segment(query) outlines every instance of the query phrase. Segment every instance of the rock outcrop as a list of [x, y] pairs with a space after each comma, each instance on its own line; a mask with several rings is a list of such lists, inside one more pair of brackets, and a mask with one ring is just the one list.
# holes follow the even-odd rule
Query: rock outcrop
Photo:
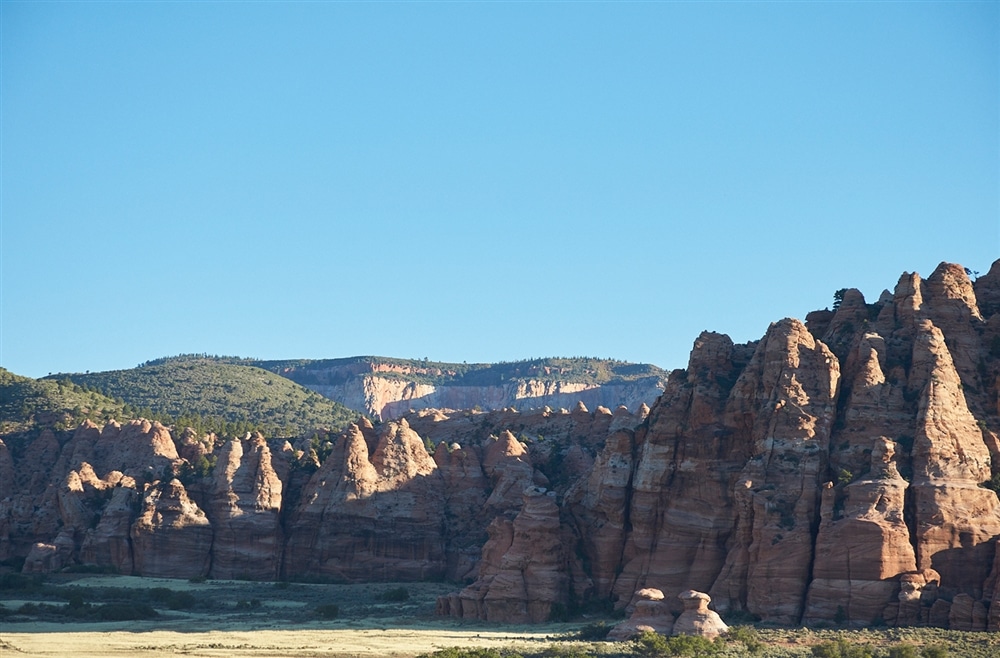
[[729, 628], [715, 611], [709, 609], [708, 606], [711, 601], [711, 597], [705, 593], [689, 590], [678, 595], [684, 606], [684, 610], [676, 620], [673, 630], [673, 635], [690, 635], [713, 639], [728, 632]]
[[[256, 436], [224, 440], [143, 420], [3, 436], [0, 445], [0, 558], [25, 557], [25, 570], [50, 571], [78, 564], [104, 565], [125, 573], [173, 577], [322, 578], [347, 581], [447, 579], [467, 586], [438, 601], [440, 614], [497, 621], [538, 622], [593, 602], [676, 619], [674, 632], [687, 632], [689, 618], [709, 617], [702, 604], [709, 595], [722, 615], [742, 613], [776, 624], [919, 625], [971, 630], [1000, 628], [1000, 501], [996, 492], [1000, 470], [1000, 261], [973, 284], [960, 266], [943, 264], [927, 279], [907, 272], [872, 304], [857, 290], [842, 290], [839, 307], [773, 323], [759, 341], [738, 345], [722, 334], [705, 332], [695, 341], [687, 369], [673, 371], [653, 408], [593, 404], [584, 398], [559, 409], [421, 410], [376, 427], [363, 419], [338, 436], [326, 430], [289, 442]], [[643, 594], [654, 587], [664, 595], [658, 602]]]
[[[471, 366], [472, 371], [479, 372], [478, 383], [468, 383], [459, 373], [471, 367], [461, 364], [426, 364], [366, 357], [291, 365], [279, 362], [260, 364], [326, 397], [384, 420], [398, 419], [413, 410], [434, 409], [473, 409], [498, 410], [508, 408], [526, 411], [546, 406], [570, 408], [581, 401], [590, 409], [600, 406], [611, 409], [624, 405], [633, 410], [656, 399], [663, 387], [662, 370], [639, 365], [650, 372], [645, 377], [626, 376], [598, 383], [591, 377], [578, 377], [542, 362], [532, 363]], [[511, 372], [491, 375], [489, 371], [506, 369]]]
[[646, 631], [655, 632], [667, 636], [671, 635], [674, 629], [674, 618], [669, 609], [663, 602], [664, 596], [661, 590], [653, 588], [645, 588], [635, 593], [633, 597], [634, 603], [633, 611], [628, 619], [618, 624], [609, 632], [607, 639], [615, 641], [623, 641], [630, 640]]
[[190, 499], [184, 486], [179, 480], [173, 479], [148, 488], [143, 497], [142, 503], [143, 509], [130, 531], [133, 549], [134, 570], [144, 576], [157, 577], [188, 578], [206, 577], [209, 573], [212, 538], [212, 528], [204, 512]]
[[234, 439], [227, 442], [219, 451], [206, 511], [213, 530], [212, 563], [211, 575], [216, 578], [236, 578], [256, 580], [276, 580], [280, 574], [284, 538], [280, 520], [283, 484], [272, 465], [271, 452], [263, 436], [258, 434], [241, 440]]
[[438, 605], [439, 612], [459, 617], [468, 617], [507, 623], [538, 623], [551, 620], [554, 606], [562, 606], [563, 611], [568, 602], [570, 564], [563, 542], [555, 493], [532, 485], [523, 491], [523, 507], [512, 523], [500, 517], [491, 524], [489, 541], [483, 550], [484, 557], [477, 581], [457, 594], [446, 597]]
[[336, 443], [331, 454], [309, 481], [292, 516], [285, 556], [285, 574], [294, 577], [316, 574], [344, 581], [441, 579], [446, 571], [445, 538], [442, 529], [442, 515], [445, 508], [441, 475], [419, 436], [402, 421], [383, 426], [372, 454], [362, 429], [354, 424]]

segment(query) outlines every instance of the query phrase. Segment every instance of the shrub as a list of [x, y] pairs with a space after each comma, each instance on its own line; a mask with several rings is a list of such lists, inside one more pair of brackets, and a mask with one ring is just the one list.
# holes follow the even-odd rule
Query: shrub
[[408, 589], [404, 587], [393, 588], [395, 589], [386, 590], [378, 595], [378, 599], [385, 602], [404, 602], [410, 599], [410, 595]]
[[731, 627], [725, 639], [730, 642], [741, 642], [750, 653], [755, 654], [759, 653], [763, 650], [764, 646], [756, 629], [752, 626], [739, 626]]
[[94, 611], [97, 618], [102, 621], [128, 621], [153, 618], [157, 616], [156, 612], [152, 607], [147, 604], [134, 602], [126, 604], [105, 604], [97, 607]]
[[6, 590], [17, 591], [33, 591], [39, 589], [43, 585], [44, 579], [40, 574], [5, 573], [0, 576], [0, 591]]
[[599, 621], [588, 624], [580, 629], [573, 635], [573, 639], [584, 641], [601, 641], [606, 639], [612, 627], [603, 621]]
[[72, 592], [68, 597], [67, 608], [74, 610], [79, 609], [83, 609], [85, 605], [83, 597], [79, 592]]
[[696, 636], [681, 635], [668, 638], [655, 632], [645, 631], [635, 639], [635, 653], [644, 658], [658, 658], [666, 656], [711, 656], [719, 653], [720, 646], [705, 638]]
[[680, 635], [667, 638], [668, 655], [673, 656], [710, 656], [719, 653], [720, 646], [704, 637], [684, 635]]
[[866, 645], [855, 645], [842, 638], [835, 641], [828, 641], [815, 646], [811, 650], [813, 655], [817, 658], [873, 658], [874, 654], [872, 648]]
[[540, 653], [540, 658], [592, 658], [589, 654], [575, 647], [571, 647], [556, 645], [552, 645]]
[[924, 646], [921, 652], [921, 658], [947, 658], [949, 654], [947, 647], [940, 644]]
[[339, 613], [339, 607], [335, 604], [320, 604], [315, 609], [317, 615], [324, 619], [333, 619], [337, 617]]
[[888, 653], [888, 658], [918, 658], [919, 656], [917, 649], [914, 645], [906, 643], [895, 645], [889, 648]]
[[1000, 495], [1000, 473], [996, 473], [998, 474], [992, 476], [990, 480], [984, 481], [980, 486], [984, 487], [993, 491]]
[[461, 649], [456, 647], [439, 650], [428, 654], [420, 654], [416, 658], [524, 658], [519, 653], [488, 648]]
[[643, 658], [657, 658], [668, 655], [667, 640], [664, 636], [654, 632], [648, 631], [644, 631], [634, 640], [636, 653]]
[[183, 591], [177, 591], [162, 587], [149, 589], [149, 595], [152, 600], [167, 606], [170, 610], [177, 610], [188, 609], [194, 607], [197, 601], [196, 597], [189, 592]]

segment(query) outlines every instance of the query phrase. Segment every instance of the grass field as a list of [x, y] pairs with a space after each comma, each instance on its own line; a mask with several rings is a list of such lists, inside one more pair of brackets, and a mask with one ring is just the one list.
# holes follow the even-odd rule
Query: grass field
[[[73, 656], [77, 658], [106, 658], [112, 656], [308, 656], [411, 656], [453, 646], [474, 647], [520, 647], [536, 651], [550, 644], [547, 638], [576, 629], [581, 624], [555, 624], [543, 626], [501, 626], [458, 622], [434, 616], [436, 596], [454, 590], [453, 584], [406, 584], [328, 585], [226, 581], [195, 582], [118, 576], [50, 576], [39, 592], [5, 590], [0, 600], [6, 611], [0, 625], [0, 656]], [[66, 607], [67, 597], [80, 592], [84, 601], [139, 600], [153, 598], [161, 590], [192, 593], [195, 603], [178, 611], [156, 605], [156, 618], [124, 621], [80, 621], [45, 612], [28, 615], [16, 613], [27, 603], [47, 602], [54, 607]], [[337, 605], [337, 616], [327, 620], [319, 611]], [[402, 591], [408, 593], [405, 601], [398, 600]]]

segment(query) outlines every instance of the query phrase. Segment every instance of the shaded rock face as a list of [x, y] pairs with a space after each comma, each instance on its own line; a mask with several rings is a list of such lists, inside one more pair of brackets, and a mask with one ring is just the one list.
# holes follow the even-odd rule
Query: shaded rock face
[[144, 494], [142, 512], [131, 528], [134, 568], [138, 574], [154, 577], [193, 578], [208, 576], [209, 562], [212, 539], [212, 528], [203, 511], [189, 498], [185, 489], [179, 481], [175, 479], [149, 488]]
[[484, 557], [477, 580], [456, 595], [445, 597], [438, 607], [439, 612], [459, 617], [468, 617], [506, 623], [538, 623], [550, 620], [554, 605], [567, 605], [571, 569], [563, 541], [555, 493], [533, 486], [523, 490], [523, 507], [512, 522], [498, 518], [491, 527], [490, 539], [483, 551]]
[[441, 518], [444, 509], [443, 480], [432, 457], [428, 455], [421, 439], [405, 422], [385, 424], [371, 456], [363, 433], [358, 426], [352, 426], [323, 465], [310, 480], [292, 517], [285, 561], [286, 574], [293, 577], [316, 574], [347, 581], [441, 579], [444, 575], [446, 560]]
[[[489, 524], [497, 516], [511, 522], [522, 508], [524, 488], [542, 485], [564, 492], [580, 474], [589, 470], [611, 427], [634, 428], [642, 419], [624, 409], [588, 411], [583, 407], [571, 411], [426, 413], [411, 416], [427, 434], [419, 435], [404, 419], [375, 428], [364, 418], [343, 434], [312, 443], [307, 436], [293, 445], [256, 436], [225, 440], [143, 422], [97, 426], [87, 421], [71, 434], [46, 431], [37, 436], [11, 437], [15, 449], [0, 443], [0, 511], [0, 546], [5, 558], [35, 552], [31, 569], [56, 570], [76, 564], [99, 565], [125, 574], [264, 579], [292, 577], [390, 581], [446, 578], [458, 582], [475, 581]], [[560, 541], [573, 544], [572, 530], [560, 525]], [[425, 448], [432, 436], [440, 440], [432, 457]], [[33, 545], [59, 546], [58, 554], [49, 554]], [[576, 581], [589, 582], [577, 565]], [[323, 461], [315, 451], [330, 451]]]
[[[1000, 499], [984, 484], [1000, 472], [1000, 266], [972, 284], [960, 266], [942, 264], [927, 280], [908, 272], [873, 304], [855, 290], [845, 290], [839, 308], [773, 323], [759, 341], [738, 346], [724, 335], [707, 332], [696, 339], [687, 370], [674, 371], [652, 409], [572, 405], [566, 410], [418, 411], [376, 427], [362, 420], [341, 435], [284, 443], [253, 436], [225, 442], [141, 421], [5, 437], [0, 445], [0, 558], [29, 557], [25, 569], [52, 570], [79, 563], [109, 566], [125, 573], [179, 577], [322, 578], [352, 581], [448, 579], [468, 586], [438, 601], [441, 614], [498, 621], [541, 621], [564, 609], [600, 601], [635, 610], [649, 588], [665, 595], [657, 607], [677, 616], [684, 612], [683, 592], [704, 592], [722, 614], [747, 613], [777, 624], [872, 623], [996, 629], [1000, 623]], [[211, 473], [194, 473], [192, 462], [217, 459]]]

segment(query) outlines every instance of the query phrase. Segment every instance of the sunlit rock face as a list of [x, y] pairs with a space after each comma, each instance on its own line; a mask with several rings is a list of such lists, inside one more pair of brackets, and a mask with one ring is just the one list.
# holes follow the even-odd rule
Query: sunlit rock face
[[1000, 500], [987, 484], [1000, 470], [1000, 264], [973, 283], [959, 265], [943, 264], [926, 279], [909, 272], [871, 303], [857, 289], [840, 292], [838, 308], [774, 322], [758, 341], [737, 345], [724, 335], [706, 331], [695, 340], [687, 369], [674, 371], [652, 408], [604, 407], [579, 400], [558, 409], [419, 410], [376, 426], [363, 418], [338, 435], [325, 431], [287, 441], [256, 435], [225, 439], [143, 420], [3, 436], [0, 445], [0, 559], [25, 558], [24, 570], [46, 572], [84, 564], [145, 576], [360, 581], [452, 580], [456, 591], [438, 602], [440, 614], [504, 622], [540, 622], [588, 605], [613, 605], [676, 630], [686, 609], [707, 596], [722, 617], [740, 612], [776, 624], [927, 625], [967, 630], [997, 629], [1000, 611]]

